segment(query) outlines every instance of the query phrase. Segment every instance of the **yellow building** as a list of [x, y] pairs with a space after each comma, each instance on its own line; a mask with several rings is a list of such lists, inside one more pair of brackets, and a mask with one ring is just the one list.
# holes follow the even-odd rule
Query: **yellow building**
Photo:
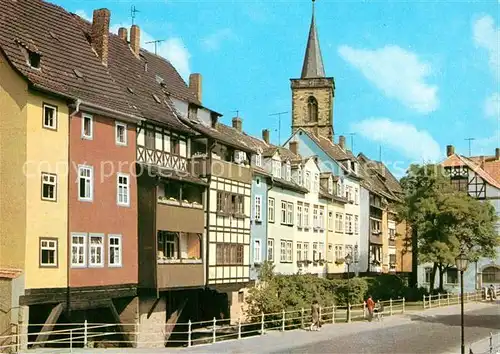
[[67, 282], [67, 207], [68, 181], [67, 177], [68, 155], [68, 107], [65, 101], [31, 90], [26, 82], [11, 66], [5, 57], [0, 53], [0, 226], [0, 299], [9, 299], [2, 304], [9, 311], [0, 311], [0, 333], [6, 330], [4, 327], [9, 321], [16, 324], [18, 315], [19, 296], [29, 296], [32, 289], [65, 289]]

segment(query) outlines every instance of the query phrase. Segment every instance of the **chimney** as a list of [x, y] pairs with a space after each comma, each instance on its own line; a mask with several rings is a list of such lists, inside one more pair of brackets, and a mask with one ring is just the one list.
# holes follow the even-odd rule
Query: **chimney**
[[264, 141], [268, 144], [269, 144], [269, 131], [268, 129], [264, 129], [263, 131], [262, 129], [262, 137]]
[[290, 141], [289, 146], [290, 151], [294, 154], [297, 155], [299, 155], [298, 150], [298, 143], [299, 145], [298, 141]]
[[126, 28], [122, 27], [118, 29], [118, 35], [123, 41], [128, 42], [128, 33]]
[[91, 30], [91, 39], [92, 45], [100, 58], [103, 65], [107, 66], [108, 58], [108, 45], [109, 37], [110, 11], [104, 8], [100, 9], [94, 10], [93, 14], [93, 18]]
[[345, 150], [345, 136], [341, 135], [339, 137], [339, 141], [338, 143], [341, 149], [344, 150]]
[[455, 149], [453, 145], [447, 145], [446, 149], [447, 151], [447, 157], [451, 156], [451, 155], [455, 154]]
[[131, 49], [136, 56], [139, 56], [140, 50], [140, 28], [136, 25], [132, 25], [130, 33], [130, 45]]
[[202, 75], [199, 73], [191, 73], [189, 77], [189, 87], [194, 93], [197, 99], [201, 102], [202, 100]]
[[496, 148], [495, 151], [495, 156], [496, 160], [500, 160], [500, 148]]
[[239, 131], [240, 132], [242, 132], [242, 119], [239, 117], [234, 117], [232, 120], [232, 127]]

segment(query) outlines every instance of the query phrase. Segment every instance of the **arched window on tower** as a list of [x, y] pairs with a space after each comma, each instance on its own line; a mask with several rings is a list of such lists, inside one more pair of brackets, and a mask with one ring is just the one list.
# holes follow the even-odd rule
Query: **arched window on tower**
[[317, 122], [318, 120], [318, 104], [316, 99], [312, 96], [310, 96], [308, 100], [308, 118], [309, 122]]

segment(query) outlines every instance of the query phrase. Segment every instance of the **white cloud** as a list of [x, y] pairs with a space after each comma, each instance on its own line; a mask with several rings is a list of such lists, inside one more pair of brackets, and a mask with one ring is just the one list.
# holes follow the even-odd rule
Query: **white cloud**
[[500, 147], [500, 127], [493, 131], [492, 135], [486, 137], [475, 139], [477, 140], [472, 141], [472, 154], [477, 156], [482, 155], [493, 155], [495, 152], [495, 148]]
[[355, 49], [349, 46], [343, 45], [338, 50], [342, 58], [361, 71], [364, 76], [389, 97], [398, 100], [408, 107], [420, 113], [428, 113], [436, 110], [440, 104], [437, 96], [438, 88], [436, 85], [432, 85], [426, 82], [426, 78], [432, 73], [432, 69], [429, 63], [421, 61], [416, 54], [405, 50], [395, 45], [386, 46], [382, 48], [373, 50]]
[[486, 15], [473, 22], [473, 35], [475, 44], [479, 47], [487, 51], [489, 58], [489, 64], [494, 76], [498, 80], [500, 80], [500, 28], [495, 26], [495, 22], [492, 16]]
[[423, 130], [419, 130], [413, 125], [407, 123], [397, 122], [391, 120], [387, 118], [370, 118], [354, 124], [352, 129], [367, 139], [381, 144], [394, 150], [400, 153], [409, 159], [420, 162], [425, 161], [438, 161], [441, 157], [441, 153], [439, 145], [427, 131]]
[[500, 119], [500, 92], [495, 92], [497, 93], [494, 93], [486, 99], [484, 107], [485, 115], [496, 119]]
[[[171, 37], [164, 41], [157, 44], [157, 54], [168, 60], [175, 68], [183, 78], [187, 81], [191, 72], [189, 63], [191, 56], [190, 52], [184, 44], [181, 38], [177, 37]], [[154, 43], [145, 44], [156, 39], [145, 31], [141, 30], [141, 47], [146, 49], [154, 53]], [[120, 24], [111, 26], [110, 31], [117, 34], [119, 27], [125, 27], [129, 29], [129, 25]]]
[[85, 11], [80, 9], [81, 10], [77, 10], [76, 9], [75, 14], [88, 21], [92, 21], [92, 19]]
[[230, 28], [224, 28], [218, 30], [202, 39], [202, 45], [204, 49], [209, 51], [218, 50], [223, 42], [227, 40], [235, 39], [235, 35]]

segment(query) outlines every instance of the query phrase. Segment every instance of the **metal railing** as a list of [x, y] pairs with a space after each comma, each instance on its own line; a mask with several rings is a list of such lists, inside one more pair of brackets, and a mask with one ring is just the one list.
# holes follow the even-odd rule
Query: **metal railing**
[[472, 343], [469, 347], [469, 354], [498, 354], [500, 351], [500, 332], [494, 335], [491, 331], [488, 338]]
[[[37, 346], [41, 344], [53, 347], [65, 347], [71, 350], [76, 347], [91, 348], [101, 344], [107, 347], [163, 347], [167, 345], [188, 346], [213, 343], [226, 340], [236, 340], [246, 337], [263, 335], [269, 331], [283, 331], [301, 329], [307, 329], [313, 321], [310, 309], [303, 308], [287, 310], [273, 313], [250, 314], [236, 320], [214, 318], [208, 321], [189, 321], [185, 323], [177, 323], [170, 327], [176, 330], [169, 333], [166, 323], [155, 324], [149, 323], [119, 323], [115, 324], [105, 323], [63, 323], [53, 324], [55, 329], [48, 331], [36, 330], [48, 324], [39, 324], [19, 325], [13, 334], [0, 336], [0, 352], [10, 351], [14, 352]], [[399, 315], [409, 311], [419, 311], [436, 307], [455, 305], [460, 303], [460, 295], [452, 294], [440, 294], [436, 295], [423, 296], [422, 302], [407, 302], [405, 298], [380, 302], [383, 306], [383, 317]], [[343, 322], [347, 323], [364, 320], [368, 317], [366, 303], [343, 306], [333, 305], [320, 307], [319, 312], [320, 321], [323, 325]], [[472, 302], [484, 299], [481, 291], [464, 294], [464, 301]], [[35, 341], [39, 335], [48, 339], [41, 341]]]

